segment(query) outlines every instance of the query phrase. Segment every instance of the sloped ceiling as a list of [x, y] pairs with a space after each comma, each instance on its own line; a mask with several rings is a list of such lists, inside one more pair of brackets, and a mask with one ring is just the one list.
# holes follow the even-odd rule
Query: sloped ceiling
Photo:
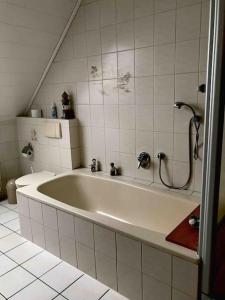
[[24, 110], [41, 76], [64, 29], [76, 3], [76, 0], [0, 0], [0, 119], [16, 116]]

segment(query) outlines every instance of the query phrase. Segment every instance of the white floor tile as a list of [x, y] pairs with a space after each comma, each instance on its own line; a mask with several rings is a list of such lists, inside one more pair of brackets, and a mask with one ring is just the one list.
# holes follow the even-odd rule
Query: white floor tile
[[43, 251], [43, 252], [32, 258], [23, 264], [23, 267], [29, 271], [33, 274], [38, 277], [42, 275], [54, 267], [61, 262], [61, 260], [55, 256], [51, 254], [46, 251]]
[[14, 219], [18, 218], [18, 216], [19, 216], [17, 212], [9, 210], [7, 212], [0, 214], [0, 223], [3, 224], [8, 222]]
[[129, 299], [112, 290], [109, 291], [100, 299], [105, 300], [127, 300]]
[[64, 262], [63, 262], [51, 270], [41, 277], [41, 280], [48, 284], [48, 285], [56, 290], [56, 291], [61, 292], [76, 280], [80, 277], [80, 276], [84, 274], [79, 270]]
[[[63, 300], [67, 299], [60, 295], [55, 298], [53, 299], [56, 300]], [[1, 300], [1, 297], [0, 299]]]
[[71, 300], [75, 300], [79, 299], [86, 300], [96, 300], [100, 298], [108, 289], [107, 287], [94, 279], [87, 275], [85, 275], [82, 277], [77, 281], [73, 284], [66, 290], [62, 293], [65, 297]]
[[5, 300], [5, 298], [4, 297], [0, 295], [0, 300]]
[[0, 240], [0, 251], [4, 252], [3, 253], [12, 249], [27, 241], [24, 238], [19, 235], [15, 233], [13, 233], [1, 239]]
[[11, 211], [9, 209], [1, 205], [0, 208], [0, 214], [1, 214]]
[[35, 277], [20, 267], [18, 267], [0, 277], [0, 281], [1, 293], [4, 297], [8, 298], [10, 297], [35, 280]]
[[7, 251], [7, 256], [9, 257], [19, 264], [21, 264], [44, 250], [31, 242], [27, 242], [23, 244], [8, 252]]
[[1, 206], [2, 204], [3, 206], [13, 210], [16, 210], [18, 208], [18, 204], [9, 204], [8, 200], [5, 200], [1, 202]]
[[[4, 255], [1, 255], [0, 258], [0, 276], [1, 276], [11, 270], [17, 266], [17, 264], [10, 259]], [[1, 293], [1, 289], [0, 291]]]
[[19, 218], [17, 218], [15, 219], [10, 221], [6, 223], [4, 223], [4, 227], [5, 226], [10, 229], [14, 231], [16, 231], [20, 230], [20, 225]]
[[16, 294], [11, 298], [9, 299], [16, 300], [49, 300], [54, 298], [57, 294], [54, 290], [50, 288], [39, 280], [36, 280], [36, 281], [32, 283], [24, 289], [19, 292]]
[[1, 225], [0, 226], [0, 239], [14, 232], [12, 232], [12, 231], [5, 227]]

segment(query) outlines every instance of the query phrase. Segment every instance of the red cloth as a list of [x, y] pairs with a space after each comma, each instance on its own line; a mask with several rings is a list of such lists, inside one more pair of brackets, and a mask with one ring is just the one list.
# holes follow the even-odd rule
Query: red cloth
[[191, 216], [195, 216], [199, 217], [200, 213], [200, 206], [198, 206], [195, 210], [182, 221], [166, 238], [167, 241], [174, 243], [192, 250], [197, 251], [198, 246], [199, 234], [199, 230], [190, 226], [189, 223], [189, 219]]

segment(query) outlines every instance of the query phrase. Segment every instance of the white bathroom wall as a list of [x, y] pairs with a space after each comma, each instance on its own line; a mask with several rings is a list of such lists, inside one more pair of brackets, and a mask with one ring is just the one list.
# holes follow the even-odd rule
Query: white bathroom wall
[[2, 182], [2, 189], [0, 192], [0, 199], [3, 195], [4, 197], [5, 189], [5, 184], [7, 180], [13, 178], [17, 178], [20, 174], [19, 161], [19, 157], [17, 149], [18, 149], [17, 144], [16, 123], [14, 119], [10, 120], [0, 121], [0, 174]]
[[[82, 165], [87, 167], [93, 157], [97, 158], [101, 163], [103, 170], [109, 171], [109, 164], [111, 160], [121, 167], [124, 175], [140, 180], [159, 183], [157, 153], [162, 150], [168, 157], [167, 165], [163, 175], [166, 180], [171, 179], [175, 185], [183, 185], [188, 175], [188, 125], [191, 114], [187, 109], [175, 110], [172, 105], [176, 101], [183, 101], [194, 106], [200, 114], [204, 112], [204, 97], [197, 92], [198, 85], [205, 82], [208, 28], [208, 19], [209, 1], [163, 0], [85, 0], [82, 4], [66, 38], [35, 101], [34, 106], [42, 108], [45, 116], [49, 116], [51, 103], [55, 101], [61, 110], [60, 96], [64, 90], [72, 94], [77, 117], [79, 119]], [[194, 163], [194, 176], [189, 190], [200, 191], [201, 185], [201, 152], [200, 160]], [[137, 169], [137, 154], [142, 151], [147, 151], [151, 156], [151, 166], [149, 170]]]
[[0, 114], [0, 118], [7, 116], [11, 117], [23, 112], [35, 88], [59, 38], [69, 18], [76, 3], [76, 0], [15, 0], [1, 0], [0, 3], [0, 101], [1, 105]]
[[[31, 167], [36, 172], [42, 171], [44, 170], [56, 173], [60, 173], [69, 171], [80, 166], [80, 154], [78, 130], [77, 120], [51, 120], [22, 117], [17, 117], [17, 129], [19, 152], [20, 164], [22, 175], [31, 173]], [[46, 126], [51, 123], [55, 123], [56, 122], [60, 122], [61, 134], [61, 138], [48, 138], [46, 135]], [[23, 147], [29, 143], [31, 143], [34, 151], [34, 156], [30, 159], [23, 158], [21, 154]]]

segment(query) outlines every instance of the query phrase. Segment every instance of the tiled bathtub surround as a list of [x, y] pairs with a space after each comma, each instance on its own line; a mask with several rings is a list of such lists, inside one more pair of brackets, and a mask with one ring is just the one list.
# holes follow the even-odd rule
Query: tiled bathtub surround
[[132, 300], [154, 300], [159, 299], [172, 300], [185, 299], [192, 300], [197, 299], [198, 269], [198, 265], [192, 263], [150, 246], [138, 240], [133, 239], [127, 236], [96, 224], [87, 220], [41, 203], [18, 193], [18, 203], [20, 218], [21, 232], [24, 237], [66, 261], [105, 284], [118, 291], [123, 295]]
[[[35, 172], [46, 170], [58, 173], [71, 170], [80, 166], [80, 159], [79, 136], [77, 122], [77, 120], [51, 120], [19, 117], [17, 120], [17, 127], [19, 150], [21, 154], [22, 148], [30, 142], [32, 144], [34, 151], [34, 157], [30, 160], [23, 158], [20, 153], [20, 163], [22, 174], [26, 174], [31, 172], [31, 165]], [[62, 137], [59, 139], [45, 137], [45, 130], [46, 122], [60, 122]]]
[[[174, 0], [168, 1], [154, 0], [104, 0], [100, 1], [84, 1], [40, 91], [33, 105], [42, 107], [46, 116], [49, 116], [50, 106], [54, 100], [59, 105], [61, 92], [65, 90], [73, 94], [75, 107], [80, 127], [81, 151], [83, 166], [88, 166], [92, 157], [96, 157], [102, 164], [103, 170], [109, 170], [109, 163], [113, 161], [122, 167], [123, 174], [130, 177], [159, 183], [157, 152], [162, 151], [168, 155], [167, 168], [163, 175], [167, 179], [168, 175], [175, 185], [180, 185], [185, 182], [188, 170], [188, 124], [191, 114], [187, 109], [175, 110], [173, 106], [174, 101], [183, 101], [193, 105], [202, 115], [204, 108], [204, 97], [197, 92], [198, 85], [205, 82], [209, 1], [196, 0], [192, 1]], [[137, 170], [137, 154], [142, 151], [150, 152], [152, 162], [150, 170]], [[201, 159], [194, 163], [194, 176], [190, 189], [199, 192], [201, 185]]]
[[107, 300], [129, 300], [117, 293], [105, 285], [85, 274], [81, 271], [70, 265], [64, 262], [55, 256], [36, 245], [28, 241], [19, 234], [18, 228], [11, 226], [12, 222], [5, 222], [7, 216], [14, 214], [14, 220], [18, 220], [17, 205], [10, 205], [6, 200], [0, 203], [0, 299], [27, 300], [49, 300], [53, 299], [62, 300], [73, 300], [77, 299], [90, 300], [96, 300], [100, 299]]
[[19, 166], [19, 155], [17, 149], [17, 142], [16, 125], [16, 121], [13, 119], [1, 120], [0, 118], [0, 173], [2, 180], [3, 185], [2, 187], [2, 191], [0, 191], [0, 198], [2, 197], [5, 192], [5, 184], [7, 181], [9, 179], [18, 177], [20, 175]]

